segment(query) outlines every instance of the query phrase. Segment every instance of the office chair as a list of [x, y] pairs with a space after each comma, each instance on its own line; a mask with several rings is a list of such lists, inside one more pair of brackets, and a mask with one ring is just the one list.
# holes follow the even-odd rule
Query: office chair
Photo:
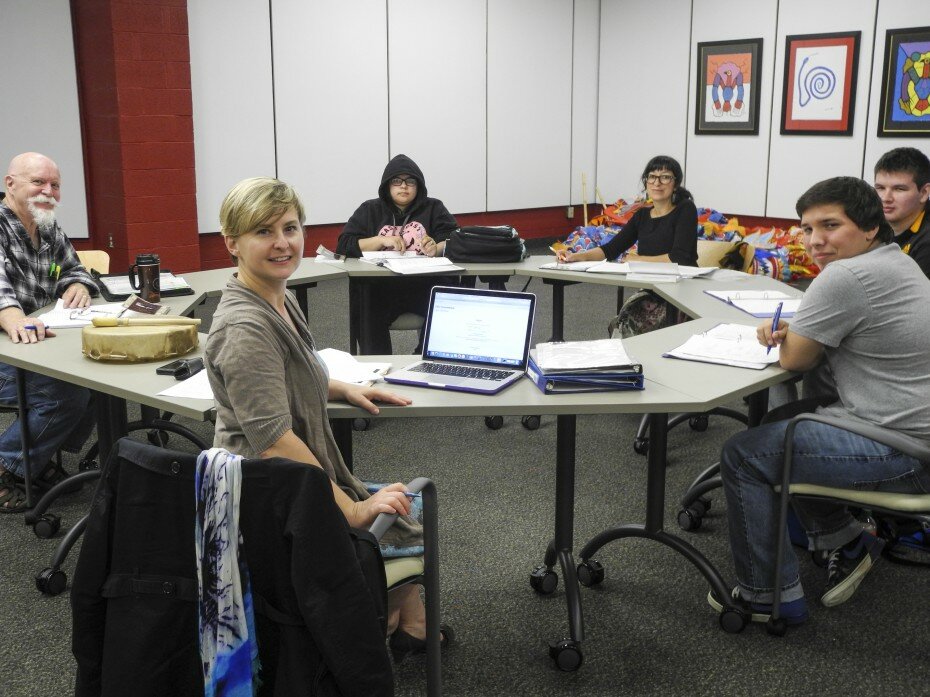
[[100, 250], [81, 250], [76, 253], [82, 265], [89, 270], [93, 269], [102, 274], [109, 273], [110, 259], [109, 255], [106, 251]]
[[[694, 531], [700, 529], [705, 514], [711, 509], [712, 500], [706, 496], [711, 491], [722, 486], [720, 474], [720, 465], [719, 460], [700, 473], [688, 488], [682, 497], [677, 518], [678, 526], [685, 531]], [[791, 418], [801, 414], [814, 411], [819, 407], [828, 405], [836, 401], [834, 394], [801, 399], [784, 404], [769, 411], [761, 418], [760, 425]]]
[[[108, 681], [114, 695], [131, 683], [137, 695], [137, 675], [145, 673], [153, 694], [203, 694], [197, 636], [197, 587], [194, 542], [195, 501], [193, 484], [198, 454], [169, 451], [123, 437], [117, 444], [102, 473], [72, 585], [74, 652], [78, 662], [78, 686]], [[319, 663], [343, 668], [342, 679], [364, 682], [367, 670], [392, 680], [382, 628], [378, 626], [375, 603], [368, 604], [363, 593], [371, 592], [359, 566], [349, 537], [333, 534], [346, 525], [329, 492], [329, 478], [321, 469], [283, 459], [243, 461], [240, 524], [255, 597], [256, 621], [266, 694], [299, 685], [305, 690], [320, 675], [310, 674], [311, 656], [323, 656]], [[436, 488], [429, 479], [411, 481], [408, 490], [423, 494], [425, 558], [388, 560], [384, 566], [389, 586], [422, 581], [426, 586], [428, 694], [439, 695], [439, 593]], [[372, 524], [371, 534], [379, 536], [394, 522], [383, 515]], [[118, 642], [122, 632], [130, 632], [131, 641]], [[327, 640], [314, 642], [322, 634]]]
[[779, 515], [776, 543], [776, 565], [774, 576], [773, 612], [767, 626], [769, 633], [779, 636], [785, 635], [786, 622], [778, 616], [781, 595], [780, 580], [784, 556], [789, 497], [802, 497], [806, 499], [835, 502], [872, 511], [893, 519], [917, 520], [924, 526], [930, 526], [930, 494], [909, 494], [836, 488], [801, 482], [791, 482], [794, 434], [797, 425], [803, 421], [813, 421], [829, 425], [865, 437], [893, 448], [920, 461], [926, 467], [930, 467], [930, 447], [898, 432], [873, 425], [819, 414], [808, 413], [795, 416], [788, 425], [785, 435], [784, 460], [780, 490]]

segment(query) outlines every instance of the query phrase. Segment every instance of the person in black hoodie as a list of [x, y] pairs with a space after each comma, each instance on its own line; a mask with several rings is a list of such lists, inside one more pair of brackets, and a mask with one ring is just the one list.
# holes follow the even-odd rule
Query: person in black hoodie
[[[418, 165], [406, 155], [400, 154], [389, 161], [382, 176], [377, 198], [368, 200], [361, 204], [348, 221], [338, 239], [336, 251], [349, 257], [360, 257], [364, 251], [411, 251], [428, 256], [443, 255], [446, 240], [457, 227], [457, 222], [440, 200], [428, 197], [424, 176]], [[381, 279], [370, 281], [370, 298], [378, 298], [361, 321], [366, 322], [365, 343], [361, 348], [362, 354], [392, 354], [389, 325], [403, 313], [409, 312], [426, 316], [430, 290], [435, 285], [456, 285], [455, 279], [444, 277], [425, 278]]]

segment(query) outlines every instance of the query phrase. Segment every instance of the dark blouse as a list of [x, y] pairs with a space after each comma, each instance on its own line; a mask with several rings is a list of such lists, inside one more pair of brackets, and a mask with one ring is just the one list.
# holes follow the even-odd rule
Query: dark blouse
[[651, 208], [643, 208], [636, 212], [630, 220], [616, 236], [601, 248], [608, 260], [615, 259], [638, 242], [638, 254], [646, 256], [656, 256], [668, 254], [672, 262], [693, 266], [697, 264], [697, 210], [691, 199], [680, 202], [669, 214], [655, 218], [650, 217]]

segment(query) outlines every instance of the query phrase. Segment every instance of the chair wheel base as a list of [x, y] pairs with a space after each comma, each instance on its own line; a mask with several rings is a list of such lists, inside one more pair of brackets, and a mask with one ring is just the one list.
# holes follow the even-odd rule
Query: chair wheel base
[[747, 616], [741, 611], [734, 609], [724, 609], [719, 616], [719, 625], [725, 632], [733, 634], [742, 632], [749, 620]]
[[648, 454], [649, 446], [649, 438], [635, 438], [633, 442], [633, 448], [636, 453], [642, 455]]
[[352, 430], [356, 432], [361, 432], [369, 429], [371, 420], [367, 418], [360, 417], [352, 419]]
[[592, 587], [602, 582], [605, 577], [605, 571], [603, 566], [595, 559], [589, 559], [578, 564], [576, 570], [578, 580], [584, 587]]
[[485, 417], [485, 423], [486, 427], [492, 430], [498, 430], [502, 428], [503, 424], [503, 417], [498, 415], [499, 416], [491, 416]]
[[48, 539], [54, 536], [60, 528], [61, 519], [58, 515], [50, 513], [45, 513], [38, 518], [33, 525], [33, 531], [36, 536], [42, 539]]
[[35, 578], [36, 586], [39, 591], [46, 595], [55, 596], [61, 594], [67, 586], [67, 575], [59, 569], [55, 569], [48, 567], [40, 572]]
[[787, 630], [787, 622], [782, 618], [775, 619], [770, 617], [766, 624], [767, 632], [772, 635], [781, 637], [784, 636]]
[[565, 672], [572, 672], [578, 669], [583, 663], [583, 655], [577, 642], [567, 639], [557, 641], [549, 642], [549, 654], [559, 669]]
[[530, 430], [536, 430], [540, 427], [541, 421], [541, 417], [537, 415], [530, 415], [528, 416], [523, 416], [521, 419], [521, 423], [525, 429]]
[[535, 567], [530, 576], [530, 584], [534, 591], [541, 595], [551, 595], [557, 588], [559, 579], [557, 573], [543, 565]]

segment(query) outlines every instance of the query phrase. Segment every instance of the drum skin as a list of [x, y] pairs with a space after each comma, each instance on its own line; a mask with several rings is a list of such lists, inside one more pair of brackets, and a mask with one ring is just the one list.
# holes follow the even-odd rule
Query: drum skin
[[113, 362], [134, 363], [170, 359], [180, 357], [198, 348], [198, 327], [194, 325], [170, 325], [168, 326], [135, 326], [101, 327], [86, 326], [82, 330], [82, 351], [85, 356], [94, 360]]

